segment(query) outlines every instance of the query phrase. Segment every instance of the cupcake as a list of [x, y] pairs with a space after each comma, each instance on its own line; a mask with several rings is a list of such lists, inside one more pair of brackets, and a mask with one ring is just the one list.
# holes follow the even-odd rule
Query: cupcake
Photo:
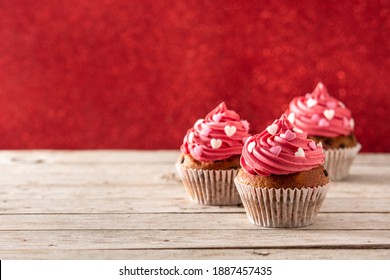
[[250, 222], [265, 227], [300, 227], [309, 225], [313, 223], [329, 188], [329, 180], [327, 171], [323, 168], [324, 156], [322, 147], [306, 137], [307, 133], [294, 127], [283, 114], [280, 119], [275, 120], [273, 124], [267, 127], [262, 133], [251, 136], [244, 145], [241, 158], [241, 168], [235, 180], [236, 185], [240, 195]]
[[235, 112], [227, 109], [226, 105], [222, 102], [203, 119], [199, 119], [192, 128], [188, 130], [184, 138], [181, 148], [182, 153], [177, 162], [176, 167], [191, 200], [196, 203], [208, 205], [232, 205], [241, 203], [240, 197], [234, 184], [234, 179], [240, 168], [240, 157], [244, 141], [250, 136], [248, 132], [249, 128], [249, 123], [245, 120], [241, 120], [239, 115]]
[[341, 180], [347, 176], [351, 165], [354, 159], [362, 146], [358, 143], [354, 134], [354, 120], [351, 116], [351, 111], [340, 101], [335, 98], [330, 96], [326, 88], [322, 83], [318, 83], [314, 91], [303, 96], [294, 98], [289, 104], [289, 108], [286, 114], [291, 123], [298, 128], [308, 133], [308, 137], [318, 143], [322, 143], [325, 153], [325, 161], [324, 168], [328, 171], [331, 180]]

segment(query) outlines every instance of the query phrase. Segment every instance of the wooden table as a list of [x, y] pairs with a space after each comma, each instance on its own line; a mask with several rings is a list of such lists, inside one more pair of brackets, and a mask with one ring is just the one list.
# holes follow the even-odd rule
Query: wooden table
[[390, 259], [390, 154], [360, 154], [355, 161], [348, 180], [333, 184], [321, 209], [317, 222], [310, 226], [298, 229], [266, 229], [249, 224], [243, 207], [212, 207], [196, 205], [190, 202], [175, 172], [174, 163], [180, 153], [174, 151], [2, 151], [0, 157], [0, 259]]

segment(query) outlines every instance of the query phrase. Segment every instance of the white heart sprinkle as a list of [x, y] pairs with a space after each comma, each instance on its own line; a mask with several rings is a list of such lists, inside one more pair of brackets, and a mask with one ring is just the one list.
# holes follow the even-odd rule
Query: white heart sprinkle
[[222, 120], [223, 113], [217, 113], [212, 116], [212, 120], [215, 122], [220, 122], [221, 118]]
[[231, 137], [232, 136], [236, 133], [236, 129], [237, 130], [235, 126], [230, 126], [228, 125], [224, 127], [224, 130], [227, 136]]
[[353, 128], [354, 128], [355, 124], [354, 120], [352, 117], [350, 120], [350, 127]]
[[194, 125], [194, 127], [195, 127], [201, 124], [204, 120], [205, 119], [198, 119]]
[[215, 138], [211, 139], [210, 143], [213, 149], [217, 149], [221, 147], [222, 143], [223, 142], [219, 139], [213, 139]]
[[278, 129], [278, 125], [277, 124], [273, 124], [269, 126], [268, 126], [266, 130], [272, 135], [275, 135]]
[[317, 104], [317, 100], [313, 99], [314, 98], [309, 98], [307, 101], [307, 105], [310, 109], [311, 108]]
[[288, 115], [288, 119], [293, 125], [295, 121], [295, 113], [291, 113]]
[[255, 142], [250, 142], [247, 147], [249, 153], [253, 153], [252, 152], [256, 144]]
[[194, 136], [194, 132], [190, 132], [189, 136], [188, 137], [189, 144], [190, 143], [194, 142], [193, 141]]
[[325, 154], [325, 149], [324, 151], [322, 142], [318, 142], [320, 143], [317, 143], [317, 147], [320, 147], [321, 149], [323, 154]]
[[294, 126], [293, 131], [298, 133], [302, 133], [304, 132], [300, 129], [296, 127], [295, 128]]
[[335, 114], [335, 111], [332, 109], [325, 109], [323, 113], [325, 117], [329, 120], [332, 120]]
[[305, 155], [304, 151], [301, 147], [299, 148], [298, 148], [297, 152], [295, 154], [296, 157], [305, 157]]

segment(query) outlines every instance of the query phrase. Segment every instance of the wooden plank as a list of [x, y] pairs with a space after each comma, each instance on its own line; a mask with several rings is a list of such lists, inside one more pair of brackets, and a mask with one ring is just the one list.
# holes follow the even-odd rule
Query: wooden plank
[[[174, 185], [167, 185], [131, 186], [106, 184], [108, 185], [82, 185], [78, 186], [58, 185], [37, 185], [3, 186], [0, 190], [0, 213], [114, 213], [140, 213], [163, 212], [244, 212], [243, 207], [229, 206], [224, 207], [214, 206], [204, 206], [192, 203], [188, 198], [182, 185], [179, 183]], [[352, 184], [340, 185], [331, 188], [321, 210], [325, 212], [390, 212], [390, 189], [386, 186], [371, 186], [359, 187]]]
[[[25, 230], [23, 231], [40, 230], [70, 230], [93, 229], [115, 230], [150, 229], [150, 230], [163, 229], [182, 229], [186, 230], [191, 229], [203, 229], [208, 230], [215, 229], [236, 230], [234, 229], [259, 230], [269, 230], [255, 226], [249, 222], [245, 213], [189, 213], [185, 214], [181, 213], [154, 213], [152, 214], [63, 214], [25, 215], [0, 215], [0, 231]], [[307, 227], [302, 228], [302, 230], [321, 230], [319, 229], [333, 230], [338, 229], [390, 230], [390, 214], [364, 213], [358, 213], [354, 214], [346, 213], [320, 213], [315, 223]]]
[[356, 157], [354, 161], [354, 165], [389, 165], [390, 163], [390, 153], [359, 153], [357, 157]]
[[103, 259], [108, 260], [135, 260], [146, 259], [150, 260], [171, 259], [175, 260], [180, 259], [189, 259], [202, 260], [206, 259], [225, 260], [239, 259], [252, 260], [328, 260], [390, 260], [390, 249], [288, 249], [252, 248], [254, 249], [185, 249], [143, 250], [97, 250], [63, 249], [19, 250], [0, 250], [0, 258], [4, 260], [9, 259], [43, 259], [48, 260], [52, 259], [71, 260], [99, 260]]
[[76, 185], [106, 185], [110, 184], [131, 185], [170, 184], [172, 175], [176, 174], [174, 165], [160, 164], [154, 163], [146, 165], [137, 165], [125, 164], [112, 166], [105, 164], [74, 164], [70, 165], [56, 164], [47, 164], [13, 165], [1, 165], [0, 185], [53, 185], [57, 184]]
[[[5, 202], [0, 201], [0, 210], [2, 213], [15, 214], [29, 213], [33, 214], [48, 213], [153, 213], [176, 212], [219, 212], [223, 213], [234, 212], [244, 212], [244, 208], [232, 206], [204, 206], [195, 204], [188, 200], [183, 193], [183, 196], [177, 195], [167, 198], [163, 195], [159, 196], [159, 200], [155, 200], [151, 197], [136, 199], [121, 199], [108, 197], [104, 198], [92, 199], [86, 198], [84, 199], [73, 196], [68, 196], [53, 200], [37, 199], [25, 200], [16, 199]], [[347, 200], [344, 198], [327, 198], [321, 208], [321, 212], [331, 212], [335, 213], [339, 212], [362, 213], [390, 213], [390, 199], [380, 199], [370, 200], [363, 198], [352, 198]]]
[[[46, 185], [65, 184], [70, 186], [75, 185], [106, 185], [110, 184], [129, 185], [145, 185], [158, 184], [163, 185], [176, 184], [180, 182], [173, 163], [168, 163], [128, 164], [129, 163], [118, 164], [114, 166], [102, 163], [96, 164], [84, 164], [76, 163], [67, 165], [55, 163], [50, 164], [1, 164], [0, 184], [12, 186], [19, 185]], [[390, 164], [381, 166], [358, 165], [352, 166], [350, 176], [341, 183], [348, 184], [373, 185], [389, 185], [390, 179]]]
[[[34, 214], [47, 213], [153, 213], [176, 212], [219, 212], [223, 213], [234, 212], [244, 212], [243, 207], [225, 206], [204, 206], [195, 204], [190, 201], [184, 196], [175, 195], [174, 197], [166, 198], [162, 194], [159, 200], [154, 201], [150, 198], [130, 199], [105, 198], [93, 199], [81, 199], [76, 197], [70, 196], [48, 201], [43, 199], [20, 200], [16, 199], [5, 202], [0, 202], [0, 210], [2, 213], [15, 214], [30, 213]], [[352, 198], [347, 201], [343, 198], [327, 198], [321, 208], [321, 212], [331, 212], [335, 213], [340, 212], [363, 213], [390, 213], [390, 199], [384, 199], [368, 200], [364, 198]]]
[[228, 248], [238, 248], [245, 249], [257, 247], [278, 249], [287, 248], [324, 248], [333, 249], [337, 248], [344, 249], [390, 249], [390, 231], [384, 230], [313, 230], [291, 229], [245, 230], [240, 229], [232, 230], [181, 230], [70, 230], [48, 231], [0, 231], [0, 249], [5, 250], [36, 250], [53, 248], [54, 249], [166, 249], [217, 248], [221, 249]]
[[[33, 184], [27, 185], [18, 185], [14, 186], [4, 185], [0, 188], [0, 199], [5, 200], [10, 202], [14, 199], [26, 200], [35, 199], [58, 199], [62, 197], [72, 197], [72, 199], [97, 199], [105, 197], [115, 199], [141, 199], [144, 197], [157, 198], [159, 197], [168, 199], [179, 195], [185, 196], [185, 189], [181, 182], [168, 185], [153, 184], [155, 185], [139, 185], [105, 184], [95, 185], [91, 184], [81, 185], [64, 185], [64, 183], [55, 185], [37, 185]], [[358, 182], [354, 183], [348, 182], [333, 182], [327, 196], [329, 198], [365, 198], [374, 200], [377, 199], [390, 198], [390, 186], [381, 184], [376, 185], [374, 184], [368, 185], [363, 182]]]
[[[1, 165], [0, 184], [3, 186], [62, 186], [93, 187], [104, 186], [104, 187], [117, 185], [124, 186], [165, 185], [181, 185], [181, 182], [177, 175], [173, 165], [159, 164], [150, 164], [146, 166], [140, 165], [116, 165], [114, 169], [111, 165], [72, 165], [49, 164], [45, 165]], [[390, 165], [388, 166], [353, 166], [351, 170], [351, 175], [344, 181], [332, 183], [334, 189], [342, 185], [344, 189], [350, 186], [351, 190], [359, 191], [361, 187], [365, 187], [364, 192], [372, 190], [378, 195], [383, 196], [383, 191], [389, 191], [390, 173]], [[382, 188], [378, 190], [373, 188]]]
[[97, 150], [29, 150], [7, 151], [0, 151], [0, 163], [9, 164], [38, 164], [53, 163], [72, 164], [76, 163], [91, 164], [103, 163], [108, 164], [114, 164], [133, 163], [137, 164], [148, 163], [174, 163], [179, 157], [180, 153], [179, 149], [175, 150]]

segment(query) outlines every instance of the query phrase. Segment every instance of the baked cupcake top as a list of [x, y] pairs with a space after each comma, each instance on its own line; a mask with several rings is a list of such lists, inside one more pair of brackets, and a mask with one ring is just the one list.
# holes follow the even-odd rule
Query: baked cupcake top
[[331, 96], [329, 94], [326, 88], [322, 83], [318, 83], [314, 91], [303, 96], [297, 97], [292, 100], [286, 113], [290, 122], [310, 135], [329, 137], [346, 136], [351, 134], [354, 129], [354, 120], [351, 116], [351, 111], [342, 102]]
[[242, 120], [238, 114], [232, 110], [228, 109], [223, 101], [203, 119], [199, 119], [192, 128], [187, 131], [181, 146], [181, 151], [185, 154], [190, 154], [195, 159], [199, 161], [214, 161], [227, 159], [232, 156], [241, 154], [243, 145], [245, 141], [250, 135], [248, 132], [249, 128], [249, 124], [246, 120]]
[[262, 133], [254, 135], [248, 138], [243, 148], [241, 159], [241, 165], [249, 174], [256, 175], [268, 176], [272, 174], [277, 175], [284, 175], [312, 169], [318, 167], [324, 163], [324, 156], [321, 143], [317, 144], [312, 140], [307, 139], [307, 133], [293, 126], [286, 116], [282, 115], [280, 119], [275, 120], [272, 125], [268, 126]]

